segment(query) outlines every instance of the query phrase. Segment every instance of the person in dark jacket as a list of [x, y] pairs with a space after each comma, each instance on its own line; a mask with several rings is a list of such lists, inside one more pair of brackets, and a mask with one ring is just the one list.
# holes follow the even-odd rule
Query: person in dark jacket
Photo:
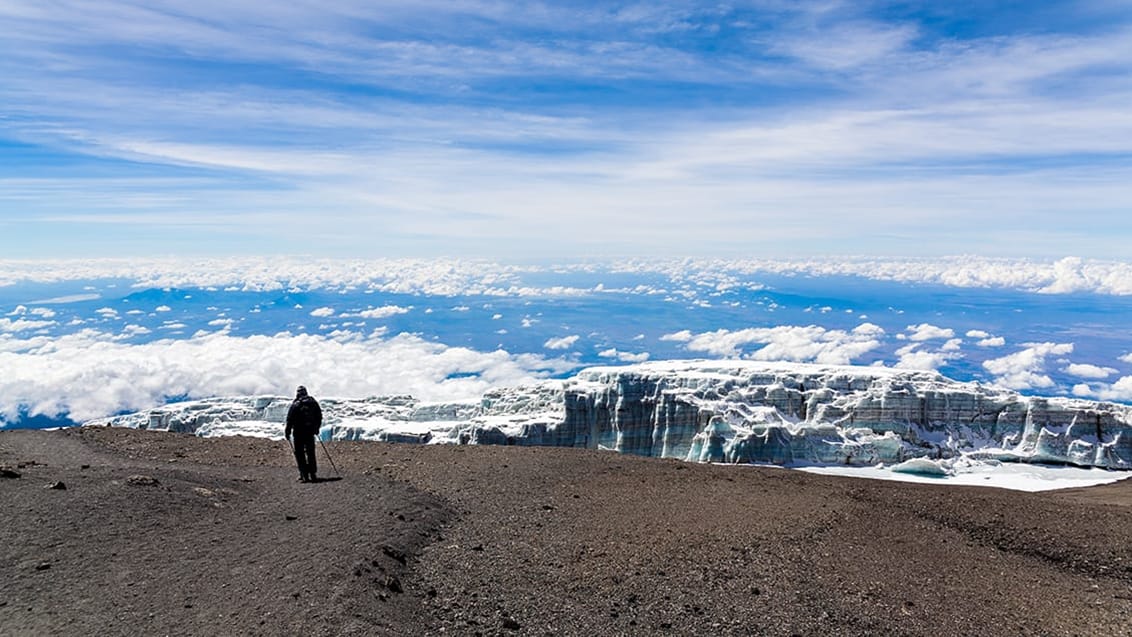
[[285, 437], [290, 441], [294, 433], [293, 449], [300, 473], [300, 482], [317, 482], [317, 466], [315, 452], [315, 437], [318, 433], [322, 423], [322, 411], [317, 401], [308, 394], [305, 386], [298, 386], [296, 396], [290, 407], [286, 418]]

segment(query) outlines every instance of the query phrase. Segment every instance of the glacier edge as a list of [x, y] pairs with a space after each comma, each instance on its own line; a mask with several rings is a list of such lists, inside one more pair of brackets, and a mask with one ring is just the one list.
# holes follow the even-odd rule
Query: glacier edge
[[[1132, 469], [1132, 406], [1064, 397], [1034, 397], [979, 383], [954, 381], [937, 373], [883, 368], [734, 360], [651, 361], [627, 366], [587, 368], [566, 379], [490, 390], [477, 400], [430, 404], [405, 395], [354, 399], [319, 397], [325, 413], [324, 438], [339, 440], [379, 440], [396, 442], [581, 447], [699, 462], [844, 465], [855, 466], [895, 465], [915, 459], [933, 460], [939, 467], [955, 461], [1048, 463], [1122, 470]], [[274, 396], [207, 399], [167, 405], [147, 411], [89, 421], [83, 425], [108, 425], [185, 432], [203, 436], [237, 434], [282, 437], [282, 423], [291, 399]]]

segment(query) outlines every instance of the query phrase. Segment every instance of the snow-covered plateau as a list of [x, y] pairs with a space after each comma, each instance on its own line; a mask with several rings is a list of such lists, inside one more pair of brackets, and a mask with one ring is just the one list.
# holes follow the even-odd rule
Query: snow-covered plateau
[[[1123, 470], [1132, 469], [1132, 406], [1064, 397], [1034, 397], [978, 383], [956, 382], [937, 373], [883, 368], [728, 360], [652, 361], [628, 366], [587, 368], [570, 378], [491, 390], [477, 400], [430, 404], [405, 395], [354, 399], [323, 397], [324, 439], [435, 443], [583, 447], [697, 462], [773, 464], [787, 466], [884, 467], [891, 472], [921, 475], [947, 475], [1001, 463], [1026, 463]], [[281, 437], [289, 397], [260, 396], [217, 398], [171, 404], [157, 409], [89, 421], [84, 425], [109, 425], [193, 433], [200, 436], [241, 435]]]

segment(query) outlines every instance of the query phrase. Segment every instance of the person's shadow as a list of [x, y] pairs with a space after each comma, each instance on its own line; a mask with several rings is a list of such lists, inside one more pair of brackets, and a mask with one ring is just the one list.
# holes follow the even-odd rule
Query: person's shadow
[[310, 482], [314, 483], [333, 482], [342, 480], [342, 476], [337, 476], [335, 477], [317, 477]]

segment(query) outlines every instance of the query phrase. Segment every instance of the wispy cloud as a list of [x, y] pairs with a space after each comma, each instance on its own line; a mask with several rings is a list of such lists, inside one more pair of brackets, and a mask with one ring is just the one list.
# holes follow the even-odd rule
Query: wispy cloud
[[[1124, 255], [1119, 237], [1128, 224], [1132, 116], [1126, 75], [1132, 70], [1132, 18], [1114, 8], [1087, 21], [1011, 29], [1013, 14], [992, 13], [976, 35], [948, 31], [946, 10], [925, 8], [896, 19], [861, 4], [819, 2], [723, 6], [692, 1], [664, 5], [459, 2], [296, 2], [270, 8], [248, 2], [35, 2], [16, 0], [0, 5], [3, 32], [0, 140], [52, 161], [18, 161], [1, 173], [0, 212], [5, 231], [28, 254], [129, 249], [169, 239], [170, 225], [184, 232], [176, 249], [234, 250], [262, 231], [256, 252], [289, 251], [309, 235], [297, 220], [317, 219], [322, 232], [306, 251], [330, 254], [544, 254], [550, 243], [564, 255], [692, 252], [822, 254], [847, 243], [875, 253], [921, 252], [1032, 255]], [[228, 242], [202, 241], [229, 230], [239, 234]]]

